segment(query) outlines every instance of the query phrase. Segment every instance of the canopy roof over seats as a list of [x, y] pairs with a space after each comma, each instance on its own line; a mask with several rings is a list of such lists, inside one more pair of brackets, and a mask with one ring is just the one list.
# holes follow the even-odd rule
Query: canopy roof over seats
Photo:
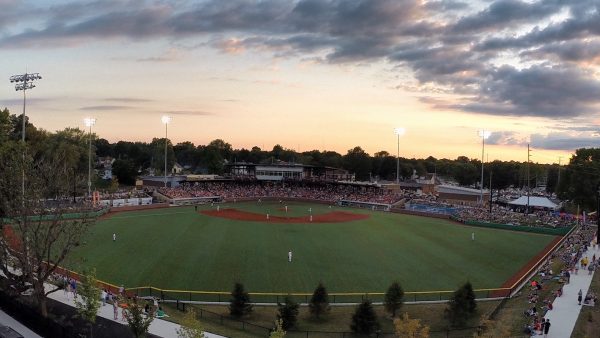
[[[534, 207], [552, 209], [554, 210], [558, 208], [558, 205], [554, 203], [549, 199], [545, 197], [531, 196], [529, 198], [529, 206]], [[509, 205], [518, 206], [526, 206], [528, 203], [527, 196], [522, 196], [508, 203]]]

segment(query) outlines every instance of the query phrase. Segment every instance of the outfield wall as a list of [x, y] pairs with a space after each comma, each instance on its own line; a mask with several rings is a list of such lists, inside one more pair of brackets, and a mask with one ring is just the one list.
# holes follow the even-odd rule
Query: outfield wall
[[524, 226], [503, 224], [483, 222], [471, 221], [465, 221], [464, 224], [472, 226], [500, 229], [517, 231], [528, 232], [543, 234], [558, 236], [565, 236], [573, 227], [550, 228], [544, 227], [538, 227]]

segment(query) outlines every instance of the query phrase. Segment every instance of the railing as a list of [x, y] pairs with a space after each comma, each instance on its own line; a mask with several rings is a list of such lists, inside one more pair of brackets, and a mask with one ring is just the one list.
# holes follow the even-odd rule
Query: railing
[[[139, 297], [156, 297], [166, 301], [179, 302], [201, 302], [212, 303], [229, 302], [231, 298], [231, 292], [209, 291], [195, 291], [162, 289], [148, 286], [125, 289], [129, 293], [135, 294]], [[313, 293], [250, 293], [249, 295], [253, 303], [264, 304], [273, 304], [282, 303], [287, 296], [296, 302], [301, 303], [308, 303]], [[381, 292], [374, 293], [329, 293], [329, 300], [331, 304], [356, 304], [368, 299], [375, 303], [380, 303], [384, 301], [385, 294]], [[454, 291], [425, 291], [405, 292], [404, 297], [405, 302], [429, 302], [448, 301], [452, 296]], [[477, 299], [498, 298], [508, 297], [512, 288], [492, 288], [490, 289], [475, 289], [474, 291]]]

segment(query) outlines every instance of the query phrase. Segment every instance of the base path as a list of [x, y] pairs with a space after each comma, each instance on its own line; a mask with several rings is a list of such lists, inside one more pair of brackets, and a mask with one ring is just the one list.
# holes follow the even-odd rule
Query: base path
[[369, 215], [359, 214], [342, 211], [336, 211], [323, 214], [312, 215], [312, 222], [310, 220], [310, 216], [292, 217], [286, 217], [270, 215], [268, 219], [266, 214], [261, 214], [243, 211], [231, 208], [226, 208], [226, 209], [202, 211], [202, 214], [210, 216], [243, 221], [268, 222], [279, 223], [337, 223], [361, 220], [369, 218]]
[[[571, 274], [570, 283], [563, 286], [563, 295], [554, 299], [553, 306], [553, 310], [548, 311], [544, 318], [550, 319], [551, 324], [548, 336], [550, 338], [566, 338], [570, 337], [574, 328], [583, 305], [578, 305], [578, 293], [580, 289], [584, 299], [588, 291], [594, 274], [590, 274], [586, 271], [580, 269], [578, 274]], [[588, 251], [581, 257], [587, 257], [590, 262], [595, 253], [596, 258], [600, 257], [600, 248], [589, 247]]]

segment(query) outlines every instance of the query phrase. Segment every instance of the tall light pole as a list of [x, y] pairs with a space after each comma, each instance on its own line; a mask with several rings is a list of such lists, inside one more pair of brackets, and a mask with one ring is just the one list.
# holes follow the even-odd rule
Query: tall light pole
[[[11, 83], [15, 83], [15, 91], [23, 91], [23, 103], [22, 126], [22, 132], [23, 154], [23, 162], [25, 158], [25, 148], [26, 118], [25, 110], [26, 108], [26, 90], [35, 88], [36, 87], [32, 82], [43, 78], [37, 73], [24, 73], [26, 74], [14, 75], [9, 78]], [[22, 188], [23, 204], [25, 201], [24, 197], [25, 195], [25, 170], [23, 167], [22, 174]]]
[[85, 126], [86, 125], [89, 129], [89, 139], [88, 160], [88, 183], [87, 181], [88, 189], [88, 198], [92, 197], [91, 196], [91, 158], [92, 138], [92, 134], [91, 130], [93, 125], [95, 124], [96, 120], [97, 119], [89, 117], [84, 119]]
[[401, 136], [405, 133], [405, 129], [400, 127], [394, 129], [394, 132], [397, 136], [397, 163], [396, 178], [396, 182], [399, 186], [399, 175], [400, 171], [399, 166], [399, 144], [400, 136]]
[[480, 202], [483, 207], [483, 189], [484, 169], [484, 159], [485, 139], [487, 139], [491, 134], [491, 132], [486, 130], [480, 130], [478, 134], [482, 139], [482, 153], [481, 168], [481, 172], [480, 193]]
[[161, 120], [164, 125], [165, 123], [165, 158], [164, 162], [165, 166], [164, 173], [164, 187], [167, 187], [167, 154], [168, 134], [168, 125], [171, 121], [173, 119], [169, 116], [162, 116]]

